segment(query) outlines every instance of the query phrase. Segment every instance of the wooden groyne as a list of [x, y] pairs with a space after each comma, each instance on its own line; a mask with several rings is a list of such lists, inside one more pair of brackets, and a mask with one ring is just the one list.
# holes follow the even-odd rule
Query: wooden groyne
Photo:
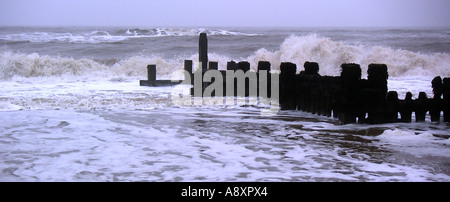
[[[283, 62], [280, 66], [280, 73], [271, 73], [271, 64], [266, 61], [258, 62], [257, 71], [250, 71], [250, 63], [243, 61], [237, 63], [233, 61], [228, 62], [226, 70], [218, 70], [218, 62], [208, 61], [207, 52], [207, 43], [206, 34], [201, 34], [199, 42], [199, 61], [201, 65], [197, 71], [193, 73], [193, 61], [185, 60], [184, 65], [185, 75], [193, 86], [191, 92], [191, 96], [210, 96], [214, 97], [221, 96], [249, 96], [271, 98], [278, 99], [271, 96], [275, 92], [280, 93], [278, 98], [281, 110], [299, 110], [320, 115], [337, 118], [342, 124], [357, 123], [375, 124], [401, 122], [424, 122], [428, 113], [432, 122], [450, 122], [450, 77], [444, 78], [437, 76], [431, 81], [433, 90], [433, 97], [428, 97], [425, 92], [419, 92], [417, 99], [412, 99], [412, 93], [408, 91], [404, 99], [399, 99], [397, 91], [388, 91], [387, 82], [389, 76], [387, 64], [369, 64], [367, 73], [368, 77], [363, 79], [360, 65], [351, 63], [341, 65], [341, 76], [319, 76], [319, 64], [315, 62], [307, 62], [303, 64], [304, 69], [297, 74], [297, 65], [289, 62]], [[140, 84], [144, 86], [154, 86], [175, 85], [184, 81], [156, 80], [156, 65], [148, 65], [148, 80], [141, 80]], [[217, 73], [207, 81], [203, 79], [210, 70]], [[415, 120], [411, 119], [414, 112]], [[197, 78], [195, 74], [202, 75]]]

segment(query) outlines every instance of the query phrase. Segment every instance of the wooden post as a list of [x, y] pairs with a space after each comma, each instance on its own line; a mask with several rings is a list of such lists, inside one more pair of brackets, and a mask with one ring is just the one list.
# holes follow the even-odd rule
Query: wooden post
[[322, 96], [323, 96], [322, 111], [322, 115], [329, 117], [331, 117], [331, 91], [330, 93], [331, 87], [331, 83], [332, 77], [328, 76], [324, 76], [323, 79], [323, 83], [322, 83], [324, 88], [323, 91], [324, 89]]
[[238, 70], [242, 70], [244, 73], [250, 70], [250, 63], [246, 61], [242, 61], [237, 64], [237, 68]]
[[443, 104], [444, 118], [444, 122], [450, 122], [450, 77], [447, 77], [443, 79], [443, 86], [442, 90], [443, 94]]
[[156, 81], [156, 65], [148, 65], [147, 68], [147, 80], [150, 81]]
[[370, 92], [372, 98], [367, 105], [369, 110], [368, 113], [368, 122], [374, 124], [379, 123], [383, 123], [385, 122], [383, 113], [384, 109], [384, 104], [387, 92], [387, 86], [388, 72], [386, 64], [370, 64], [368, 67], [368, 81], [367, 79], [368, 87], [368, 92]]
[[440, 76], [436, 76], [432, 81], [432, 85], [434, 97], [430, 101], [430, 117], [432, 122], [439, 122], [440, 120], [440, 115], [442, 108], [443, 102], [441, 98], [443, 89], [443, 85], [442, 80]]
[[407, 92], [404, 100], [399, 101], [399, 109], [401, 117], [400, 122], [406, 123], [410, 123], [412, 119], [411, 117], [412, 115], [413, 105], [412, 96], [411, 92]]
[[[227, 62], [227, 71], [231, 71], [233, 72], [237, 70], [237, 63], [233, 61], [229, 61], [231, 62]], [[234, 89], [233, 93], [234, 92], [233, 96], [237, 96], [237, 80], [238, 79], [234, 78]], [[226, 85], [224, 85], [224, 92], [227, 92]], [[224, 82], [226, 82], [226, 78], [224, 78]]]
[[355, 64], [342, 64], [341, 66], [342, 70], [340, 79], [342, 84], [342, 98], [341, 102], [342, 110], [339, 115], [339, 119], [343, 124], [352, 123], [356, 123], [356, 117], [358, 113], [360, 103], [358, 102], [358, 98], [359, 88], [358, 84], [361, 78], [361, 69], [359, 64]]
[[200, 33], [199, 42], [199, 62], [201, 62], [203, 71], [204, 70], [207, 70], [208, 60], [208, 47], [207, 34], [205, 33]]
[[387, 95], [386, 101], [385, 116], [385, 122], [388, 123], [393, 123], [398, 121], [398, 98], [398, 93], [395, 91], [389, 91]]
[[209, 69], [212, 70], [218, 70], [218, 62], [216, 62], [210, 61], [209, 64]]
[[[185, 60], [184, 63], [184, 70], [188, 72], [189, 75], [185, 75], [185, 76], [189, 76], [191, 81], [191, 84], [193, 84], [193, 79], [192, 75], [194, 74], [192, 74], [193, 68], [193, 61], [191, 60]], [[185, 80], [187, 79], [186, 77]]]
[[421, 92], [420, 91], [419, 96], [415, 103], [415, 110], [416, 122], [424, 122], [425, 120], [426, 112], [428, 111], [427, 108], [427, 103], [428, 99], [426, 94], [425, 92]]
[[280, 77], [280, 101], [281, 109], [284, 110], [295, 110], [296, 108], [296, 98], [294, 89], [295, 85], [296, 64], [288, 62], [283, 62], [285, 63], [281, 63], [280, 68], [281, 72]]
[[237, 65], [236, 62], [232, 61], [228, 62], [227, 63], [227, 70], [235, 71], [237, 69]]
[[305, 68], [304, 74], [309, 75], [313, 75], [318, 76], [319, 67], [318, 63], [314, 62], [310, 62], [306, 61], [304, 64], [304, 70]]
[[264, 94], [268, 97], [267, 98], [271, 97], [271, 76], [270, 72], [271, 68], [271, 63], [267, 61], [260, 61], [259, 60], [257, 69], [258, 75], [257, 74], [258, 82], [258, 96], [262, 96], [260, 94], [261, 86], [260, 75], [260, 71], [266, 71], [267, 75], [267, 77], [262, 79], [266, 79], [266, 82], [262, 82], [265, 83], [267, 85], [265, 89], [268, 91]]
[[[242, 61], [237, 64], [237, 70], [241, 70], [245, 73], [249, 71], [250, 69], [250, 63], [246, 61]], [[244, 90], [244, 95], [245, 97], [249, 96], [249, 78], [245, 78], [245, 80], [244, 85], [245, 83]], [[235, 88], [236, 88], [235, 92], [237, 92], [237, 84], [236, 82]]]

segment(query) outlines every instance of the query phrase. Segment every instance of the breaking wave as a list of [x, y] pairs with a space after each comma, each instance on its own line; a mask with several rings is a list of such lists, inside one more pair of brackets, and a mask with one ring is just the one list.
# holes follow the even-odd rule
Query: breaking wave
[[[302, 71], [304, 61], [314, 61], [319, 63], [321, 75], [339, 75], [341, 63], [357, 63], [361, 65], [364, 74], [367, 70], [368, 63], [384, 63], [388, 65], [390, 77], [411, 76], [450, 76], [448, 69], [450, 62], [450, 55], [443, 53], [425, 54], [387, 47], [375, 46], [354, 45], [336, 41], [315, 35], [290, 36], [281, 44], [279, 50], [271, 51], [261, 48], [248, 57], [236, 59], [250, 61], [252, 69], [256, 69], [258, 61], [271, 61], [273, 71], [277, 70], [281, 62], [294, 62], [298, 66], [297, 71]], [[157, 67], [158, 78], [169, 78], [174, 71], [183, 69], [183, 59], [198, 61], [198, 55], [193, 55], [181, 58], [163, 58], [159, 56], [135, 56], [124, 59], [99, 60], [91, 59], [77, 59], [53, 56], [40, 55], [36, 53], [29, 54], [7, 51], [2, 51], [0, 55], [0, 79], [5, 80], [15, 77], [57, 77], [62, 76], [66, 77], [87, 78], [133, 77], [145, 79], [146, 75], [146, 65], [155, 63]], [[226, 62], [235, 59], [221, 54], [209, 53], [209, 60], [219, 62], [219, 69], [226, 69]]]
[[290, 36], [282, 43], [279, 50], [273, 51], [269, 51], [265, 49], [260, 49], [247, 59], [257, 65], [257, 61], [264, 60], [270, 61], [273, 67], [277, 68], [281, 62], [292, 62], [297, 64], [297, 70], [300, 71], [305, 61], [314, 61], [319, 63], [321, 75], [340, 75], [340, 65], [344, 63], [355, 63], [360, 64], [364, 73], [367, 72], [367, 66], [371, 63], [383, 63], [388, 65], [390, 76], [434, 76], [438, 75], [445, 76], [450, 76], [448, 69], [450, 64], [450, 55], [443, 53], [426, 54], [380, 46], [369, 46], [348, 44], [312, 34], [304, 36]]

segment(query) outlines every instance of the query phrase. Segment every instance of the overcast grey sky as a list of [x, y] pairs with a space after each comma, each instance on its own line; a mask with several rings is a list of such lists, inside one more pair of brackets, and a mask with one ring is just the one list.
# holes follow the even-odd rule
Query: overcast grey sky
[[22, 26], [26, 25], [45, 26], [57, 25], [62, 26], [260, 26], [341, 27], [358, 27], [362, 26], [371, 27], [396, 27], [439, 26], [450, 27], [450, 0], [0, 0], [0, 25], [12, 25]]

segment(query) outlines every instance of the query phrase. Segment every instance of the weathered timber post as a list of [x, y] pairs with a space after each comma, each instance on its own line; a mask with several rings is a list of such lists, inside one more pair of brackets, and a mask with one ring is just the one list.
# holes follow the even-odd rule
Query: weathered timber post
[[[208, 66], [210, 71], [211, 70], [218, 70], [218, 62], [213, 61], [209, 61]], [[207, 84], [206, 85], [205, 89], [216, 81], [214, 77], [212, 79], [211, 77], [211, 82], [207, 83], [206, 83], [203, 85]], [[213, 97], [217, 94], [216, 93], [214, 90], [211, 94], [212, 98]]]
[[188, 75], [185, 74], [185, 78], [184, 77], [185, 81], [187, 79], [186, 77], [189, 76], [190, 81], [191, 79], [191, 83], [193, 86], [193, 61], [191, 60], [185, 60], [184, 63], [184, 69], [187, 73], [188, 71]]
[[398, 93], [395, 91], [389, 91], [387, 94], [386, 102], [385, 121], [387, 123], [393, 123], [398, 121], [398, 101], [399, 101], [398, 97]]
[[386, 97], [387, 91], [387, 86], [388, 72], [386, 64], [370, 64], [368, 67], [368, 81], [367, 79], [368, 87], [368, 91], [371, 95], [371, 99], [368, 104], [369, 108], [368, 109], [368, 122], [374, 124], [379, 123], [383, 123], [385, 122], [383, 114], [384, 108], [384, 102]]
[[237, 69], [237, 65], [236, 62], [232, 61], [228, 62], [227, 63], [227, 70], [235, 71]]
[[218, 70], [218, 62], [210, 61], [209, 64], [209, 70]]
[[443, 79], [443, 85], [442, 89], [443, 95], [443, 104], [444, 118], [444, 122], [450, 122], [450, 77], [447, 77]]
[[[264, 96], [262, 97], [266, 96], [267, 98], [271, 97], [271, 76], [270, 72], [271, 68], [271, 63], [267, 61], [259, 61], [258, 64], [257, 70], [258, 76], [257, 74], [258, 82], [258, 96], [261, 96], [260, 91], [260, 90], [265, 88], [261, 88], [261, 85], [266, 85], [266, 90], [265, 94], [263, 93]], [[267, 77], [261, 79], [266, 79], [266, 81], [264, 82], [262, 82], [260, 77], [261, 71], [266, 71], [266, 73]]]
[[208, 62], [208, 47], [207, 34], [205, 33], [200, 33], [199, 42], [199, 61], [203, 70], [207, 70]]
[[319, 69], [319, 63], [306, 61], [303, 66], [305, 71], [301, 71], [296, 80], [298, 90], [297, 99], [297, 105], [300, 110], [308, 112], [315, 113], [316, 108], [315, 97], [314, 97], [317, 93], [316, 85], [315, 81], [315, 77], [320, 76], [318, 73]]
[[280, 77], [280, 101], [281, 109], [284, 110], [295, 110], [296, 108], [296, 99], [294, 87], [295, 87], [296, 64], [288, 62], [283, 62], [285, 63], [281, 63], [280, 68], [281, 72]]
[[[237, 63], [233, 61], [229, 61], [231, 62], [227, 62], [227, 71], [232, 71], [234, 73], [237, 68]], [[238, 79], [234, 78], [234, 88], [233, 95], [225, 94], [228, 96], [236, 96], [237, 94], [236, 88], [237, 84], [237, 80]], [[227, 92], [226, 85], [226, 74], [224, 77], [224, 92]]]
[[153, 82], [151, 81], [156, 81], [156, 65], [148, 65], [147, 68], [147, 80]]
[[442, 99], [441, 98], [443, 90], [443, 85], [442, 80], [440, 76], [436, 76], [432, 81], [432, 85], [434, 97], [430, 100], [430, 117], [432, 122], [439, 122], [440, 120], [440, 113], [442, 109], [443, 103]]
[[400, 100], [399, 103], [399, 109], [401, 117], [400, 122], [406, 123], [410, 123], [412, 119], [411, 116], [412, 116], [413, 106], [412, 96], [411, 92], [407, 92], [404, 100]]
[[309, 75], [316, 76], [320, 76], [318, 72], [319, 70], [319, 66], [317, 62], [311, 62], [307, 61], [304, 63], [304, 67], [305, 69], [304, 74]]
[[237, 64], [237, 68], [238, 70], [242, 70], [244, 73], [250, 70], [250, 63], [246, 61], [242, 61]]
[[304, 66], [305, 70], [302, 74], [308, 75], [308, 78], [309, 76], [311, 80], [310, 84], [309, 105], [309, 109], [306, 110], [314, 114], [317, 113], [319, 114], [320, 103], [319, 100], [321, 95], [320, 82], [320, 75], [318, 74], [319, 68], [318, 64], [319, 63], [306, 61], [303, 66]]
[[323, 81], [322, 86], [323, 84], [323, 90], [322, 94], [323, 98], [322, 107], [322, 115], [324, 115], [328, 117], [331, 117], [331, 93], [332, 95], [331, 88], [331, 83], [333, 78], [329, 76], [325, 76], [321, 78], [323, 79]]
[[341, 107], [342, 111], [340, 112], [339, 117], [340, 122], [345, 124], [350, 123], [356, 123], [356, 118], [360, 107], [358, 101], [358, 96], [359, 88], [358, 84], [361, 77], [361, 67], [357, 64], [342, 64], [341, 67], [342, 69], [341, 74], [342, 92]]
[[342, 85], [340, 81], [340, 77], [339, 77], [335, 76], [337, 77], [332, 77], [330, 80], [331, 85], [330, 88], [331, 95], [330, 96], [330, 103], [333, 115], [333, 118], [338, 118], [339, 113], [342, 111], [340, 107], [340, 101], [342, 96], [341, 91], [342, 93]]
[[318, 102], [318, 97], [320, 93], [319, 84], [319, 78], [316, 76], [311, 76], [311, 82], [312, 88], [311, 86], [310, 103], [310, 110], [309, 108], [310, 113], [315, 114], [317, 113], [317, 107], [319, 103]]
[[[250, 71], [250, 63], [246, 61], [242, 61], [237, 64], [237, 70], [241, 70], [245, 73], [244, 74], [249, 71]], [[249, 84], [250, 86], [249, 78], [246, 77], [245, 80], [244, 85], [245, 90], [244, 91], [244, 96], [249, 96]], [[235, 92], [237, 92], [237, 83], [235, 86]]]
[[427, 106], [428, 99], [426, 93], [424, 92], [420, 92], [417, 100], [415, 100], [415, 112], [416, 122], [424, 122], [425, 120], [426, 112], [428, 111]]

